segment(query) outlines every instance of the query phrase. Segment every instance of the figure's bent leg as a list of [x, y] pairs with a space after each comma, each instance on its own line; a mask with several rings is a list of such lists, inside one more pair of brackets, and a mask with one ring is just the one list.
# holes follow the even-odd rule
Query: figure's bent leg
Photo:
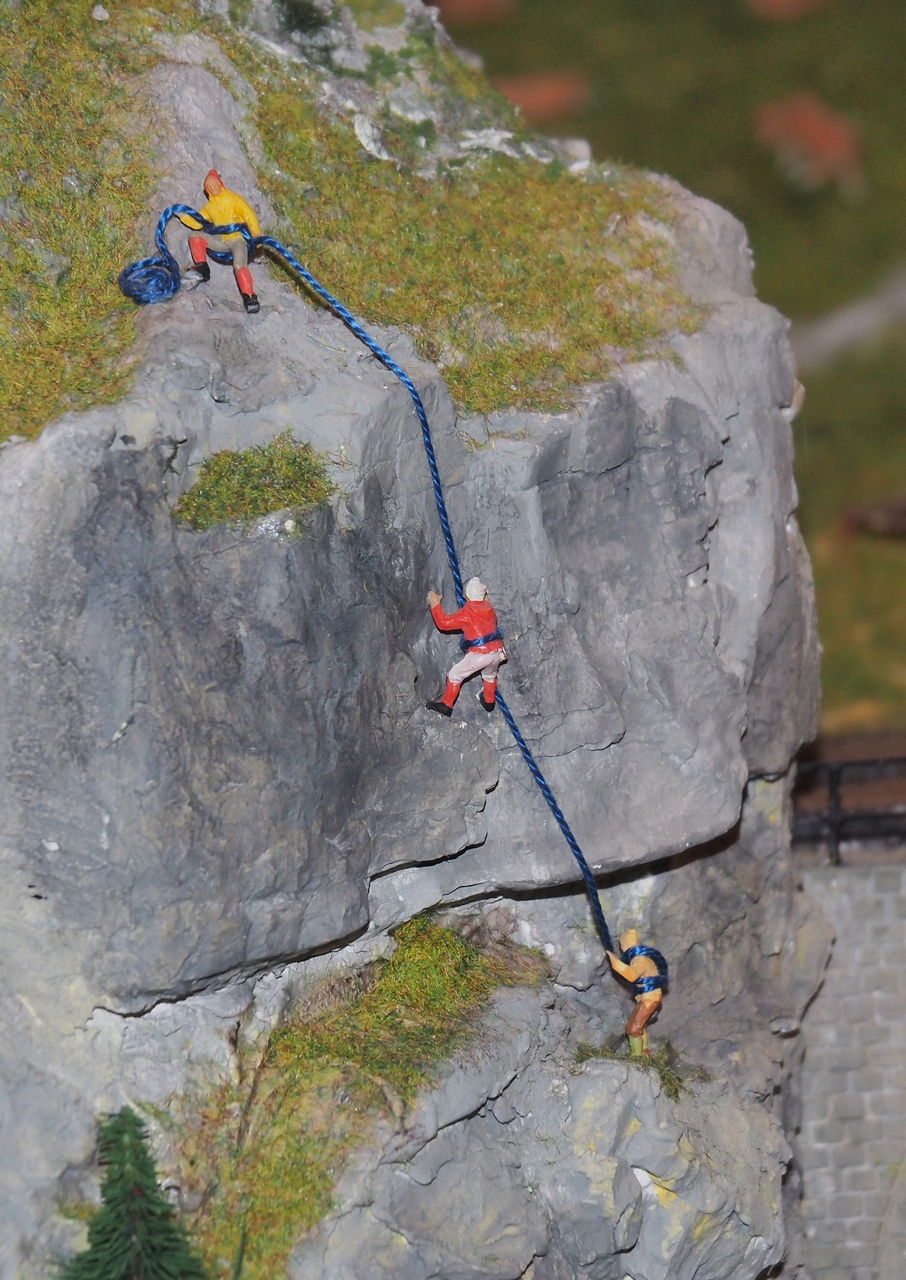
[[461, 687], [461, 683], [455, 683], [448, 678], [443, 695], [438, 699], [428, 702], [425, 707], [447, 717], [450, 717]]
[[483, 668], [489, 655], [481, 655], [473, 653], [467, 653], [462, 659], [451, 668], [448, 674], [444, 692], [441, 697], [426, 704], [428, 708], [446, 716], [450, 716], [454, 705], [459, 694], [462, 682], [470, 677]]
[[254, 286], [252, 276], [248, 266], [248, 246], [243, 237], [228, 241], [228, 248], [232, 255], [234, 273], [246, 312], [250, 314], [256, 314], [260, 309], [259, 301], [254, 291]]
[[626, 1025], [625, 1030], [629, 1040], [631, 1056], [650, 1056], [648, 1037], [646, 1026], [658, 1006], [654, 1005], [647, 1005], [640, 1000], [636, 1005]]
[[505, 659], [501, 650], [488, 656], [487, 664], [481, 669], [482, 683], [482, 689], [479, 699], [482, 706], [487, 712], [491, 712], [496, 704], [496, 696], [497, 676], [500, 665]]
[[190, 282], [200, 283], [210, 281], [210, 269], [207, 259], [207, 241], [201, 236], [190, 236], [188, 243], [192, 261], [190, 266], [184, 274]]
[[445, 715], [450, 715], [463, 682], [481, 671], [485, 689], [490, 688], [490, 705], [483, 703], [488, 710], [493, 709], [496, 684], [496, 673], [505, 656], [501, 649], [490, 653], [469, 652], [449, 670], [445, 691], [441, 698], [426, 704], [429, 708]]

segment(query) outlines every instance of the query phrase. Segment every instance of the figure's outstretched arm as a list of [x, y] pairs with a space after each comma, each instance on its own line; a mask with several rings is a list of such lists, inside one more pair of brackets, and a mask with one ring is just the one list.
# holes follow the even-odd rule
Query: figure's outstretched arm
[[427, 602], [432, 614], [433, 619], [438, 629], [445, 632], [462, 630], [464, 620], [463, 615], [465, 610], [461, 610], [449, 615], [443, 611], [441, 596], [432, 589], [428, 594]]

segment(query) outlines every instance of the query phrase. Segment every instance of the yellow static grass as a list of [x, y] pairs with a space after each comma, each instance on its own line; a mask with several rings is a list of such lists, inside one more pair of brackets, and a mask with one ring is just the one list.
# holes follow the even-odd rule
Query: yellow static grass
[[[126, 357], [135, 340], [134, 308], [121, 294], [115, 281], [123, 266], [146, 251], [137, 230], [153, 185], [146, 142], [133, 125], [132, 75], [150, 64], [134, 34], [167, 22], [166, 15], [118, 5], [110, 23], [97, 23], [84, 0], [24, 0], [20, 8], [0, 12], [0, 198], [7, 202], [7, 217], [0, 225], [0, 437], [36, 435], [45, 422], [68, 409], [116, 399], [124, 392], [131, 371]], [[48, 254], [71, 260], [60, 280], [41, 258]], [[190, 10], [176, 0], [164, 0], [160, 8], [189, 15]], [[10, 217], [9, 199], [19, 202]]]
[[204, 1194], [201, 1207], [188, 1223], [213, 1275], [228, 1274], [246, 1223], [244, 1280], [269, 1280], [282, 1274], [290, 1249], [332, 1208], [334, 1184], [354, 1148], [360, 1148], [380, 1121], [394, 1123], [430, 1079], [432, 1068], [473, 1035], [475, 1019], [496, 986], [537, 977], [537, 961], [518, 952], [490, 959], [454, 933], [423, 918], [405, 924], [397, 933], [397, 951], [367, 978], [350, 979], [346, 989], [313, 999], [272, 1034], [257, 1063], [246, 1063], [239, 1085], [224, 1086], [200, 1109], [198, 1121], [181, 1143], [180, 1177], [183, 1187]]
[[[260, 94], [256, 118], [271, 163], [260, 178], [286, 221], [280, 231], [326, 286], [366, 320], [409, 329], [421, 354], [440, 363], [456, 401], [475, 413], [508, 406], [558, 410], [569, 403], [574, 385], [608, 376], [614, 347], [633, 358], [661, 350], [672, 331], [695, 327], [701, 319], [677, 288], [669, 240], [658, 236], [656, 222], [670, 222], [669, 197], [651, 181], [622, 169], [590, 182], [550, 165], [498, 156], [470, 159], [433, 179], [416, 175], [424, 127], [389, 118], [383, 122], [385, 141], [400, 163], [378, 162], [360, 150], [350, 121], [328, 121], [314, 108], [318, 73], [289, 69], [210, 17], [204, 30], [218, 35]], [[137, 126], [129, 86], [156, 58], [149, 37], [162, 27], [178, 33], [200, 25], [189, 0], [163, 0], [152, 9], [117, 5], [108, 23], [95, 23], [84, 0], [29, 0], [0, 17], [0, 196], [21, 202], [0, 228], [0, 435], [34, 435], [59, 412], [114, 400], [127, 389], [135, 310], [119, 293], [115, 279], [124, 265], [151, 250], [140, 234], [153, 182], [148, 143]], [[376, 58], [371, 81], [427, 77], [439, 100], [485, 106], [489, 118], [525, 137], [517, 118], [485, 81], [421, 33], [399, 54]], [[363, 0], [358, 13], [365, 24], [395, 7]], [[62, 278], [41, 259], [47, 253], [71, 260]]]
[[[397, 325], [413, 333], [419, 353], [440, 363], [455, 400], [471, 412], [486, 412], [506, 406], [547, 410], [564, 408], [577, 384], [606, 377], [613, 366], [613, 347], [634, 358], [662, 350], [671, 332], [696, 328], [702, 316], [681, 294], [675, 276], [669, 228], [672, 213], [667, 193], [643, 176], [615, 170], [611, 179], [586, 180], [554, 165], [497, 155], [471, 161], [436, 178], [421, 177], [408, 166], [404, 147], [398, 165], [374, 160], [359, 148], [350, 122], [330, 122], [314, 107], [315, 82], [270, 61], [241, 39], [232, 38], [229, 51], [259, 92], [257, 123], [275, 170], [263, 175], [264, 184], [287, 224], [292, 247], [321, 283], [366, 321]], [[452, 80], [468, 80], [473, 94], [491, 91], [452, 57], [441, 65]], [[389, 125], [385, 145], [395, 145]]]

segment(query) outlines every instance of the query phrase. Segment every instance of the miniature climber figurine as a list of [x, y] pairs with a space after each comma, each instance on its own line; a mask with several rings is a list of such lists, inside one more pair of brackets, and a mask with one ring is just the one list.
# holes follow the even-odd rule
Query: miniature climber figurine
[[479, 700], [486, 711], [491, 712], [495, 707], [497, 675], [499, 667], [507, 658], [495, 611], [487, 599], [488, 589], [476, 576], [465, 584], [466, 605], [449, 616], [443, 611], [441, 596], [433, 590], [428, 593], [427, 601], [434, 621], [439, 630], [446, 632], [462, 631], [464, 638], [461, 642], [466, 655], [450, 669], [443, 694], [437, 699], [427, 703], [427, 708], [447, 717], [451, 716], [462, 682], [481, 671], [482, 690]]
[[[629, 982], [635, 985], [641, 980], [663, 977], [655, 960], [647, 954], [631, 954], [637, 950], [644, 952], [653, 949], [640, 947], [639, 934], [635, 929], [630, 929], [619, 938], [621, 954], [628, 955], [629, 964], [625, 962], [612, 952], [607, 952], [612, 969]], [[661, 986], [648, 990], [643, 990], [635, 996], [636, 1006], [626, 1025], [625, 1031], [629, 1040], [631, 1057], [650, 1056], [646, 1025], [661, 1004], [663, 996]]]
[[[189, 247], [193, 263], [184, 272], [185, 280], [196, 285], [210, 280], [210, 267], [207, 261], [208, 249], [231, 256], [235, 276], [246, 312], [252, 314], [261, 310], [248, 265], [248, 244], [240, 232], [234, 232], [222, 237], [212, 235], [202, 230], [190, 216], [179, 214], [180, 221], [196, 234], [189, 237]], [[216, 226], [224, 226], [235, 223], [245, 223], [253, 237], [260, 236], [260, 227], [254, 211], [242, 197], [226, 188], [218, 172], [212, 169], [205, 177], [203, 190], [208, 199], [199, 211], [202, 217]]]

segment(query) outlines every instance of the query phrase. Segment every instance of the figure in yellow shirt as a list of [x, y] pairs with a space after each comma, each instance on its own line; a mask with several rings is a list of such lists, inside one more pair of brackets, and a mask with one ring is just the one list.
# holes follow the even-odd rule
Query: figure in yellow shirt
[[[210, 269], [207, 259], [208, 248], [231, 256], [235, 276], [246, 312], [252, 314], [261, 310], [248, 265], [248, 245], [241, 233], [235, 232], [223, 237], [214, 236], [200, 229], [194, 220], [184, 215], [179, 215], [183, 224], [197, 233], [189, 238], [189, 247], [193, 263], [184, 272], [185, 279], [196, 284], [210, 280]], [[260, 227], [254, 211], [242, 197], [226, 188], [218, 172], [212, 169], [206, 176], [203, 187], [207, 200], [199, 211], [202, 216], [217, 227], [236, 223], [245, 223], [253, 236], [260, 235]]]

